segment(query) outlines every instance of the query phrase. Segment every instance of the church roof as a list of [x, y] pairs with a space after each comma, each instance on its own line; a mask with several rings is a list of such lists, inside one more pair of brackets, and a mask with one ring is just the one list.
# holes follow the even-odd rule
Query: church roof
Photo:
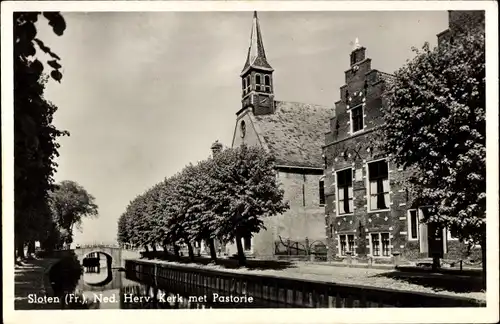
[[333, 107], [329, 107], [317, 105], [293, 102], [275, 101], [276, 111], [272, 114], [254, 116], [259, 129], [260, 137], [264, 139], [270, 151], [275, 155], [277, 164], [296, 167], [300, 167], [323, 168], [322, 150], [325, 140], [325, 134], [329, 128], [328, 126], [330, 118], [334, 115]]
[[242, 71], [242, 75], [251, 67], [263, 69], [272, 71], [273, 69], [267, 61], [264, 49], [260, 27], [259, 21], [256, 12], [254, 12], [250, 41], [250, 45], [248, 50], [247, 59], [245, 63], [244, 67]]

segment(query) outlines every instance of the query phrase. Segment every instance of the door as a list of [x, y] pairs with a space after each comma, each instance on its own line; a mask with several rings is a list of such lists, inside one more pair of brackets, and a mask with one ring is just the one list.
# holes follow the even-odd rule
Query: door
[[442, 258], [444, 254], [443, 233], [443, 228], [440, 224], [432, 223], [427, 224], [428, 228], [428, 239], [429, 257], [434, 257], [432, 256], [437, 255]]

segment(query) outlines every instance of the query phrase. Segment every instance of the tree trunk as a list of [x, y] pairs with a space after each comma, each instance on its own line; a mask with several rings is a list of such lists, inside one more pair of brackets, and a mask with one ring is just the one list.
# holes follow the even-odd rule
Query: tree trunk
[[440, 258], [439, 254], [435, 254], [437, 253], [433, 254], [433, 258], [432, 269], [433, 271], [437, 271], [440, 267]]
[[30, 240], [28, 243], [28, 248], [27, 255], [30, 259], [31, 258], [34, 256], [35, 252], [35, 242], [34, 240]]
[[481, 239], [481, 246], [482, 264], [482, 280], [483, 288], [486, 289], [486, 246], [486, 235], [484, 234]]
[[174, 253], [177, 260], [180, 260], [180, 255], [179, 251], [180, 249], [177, 244], [174, 243], [173, 245], [174, 249]]
[[167, 258], [168, 256], [168, 248], [166, 243], [165, 243], [162, 245], [164, 258]]
[[238, 255], [238, 262], [239, 266], [245, 266], [246, 264], [246, 257], [244, 253], [243, 247], [241, 239], [242, 239], [241, 235], [237, 234], [239, 235], [236, 235], [236, 240]]
[[215, 243], [213, 238], [212, 238], [208, 240], [210, 252], [211, 260], [215, 262], [217, 261], [217, 255], [215, 247]]
[[16, 254], [18, 259], [23, 260], [25, 259], [24, 246], [24, 239], [18, 234], [16, 237], [16, 244], [17, 254]]
[[156, 244], [152, 244], [152, 249], [155, 254], [157, 251]]
[[148, 245], [144, 245], [145, 251], [147, 254], [149, 252], [149, 248]]
[[188, 249], [188, 254], [191, 261], [194, 261], [194, 251], [191, 243], [190, 242], [186, 242]]

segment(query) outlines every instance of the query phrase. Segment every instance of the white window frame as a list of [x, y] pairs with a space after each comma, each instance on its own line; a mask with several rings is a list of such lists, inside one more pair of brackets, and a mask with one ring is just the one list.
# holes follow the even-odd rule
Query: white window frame
[[[369, 256], [375, 258], [390, 258], [392, 255], [392, 249], [393, 251], [391, 233], [389, 232], [370, 232], [369, 234], [368, 232], [369, 238], [369, 245], [370, 249]], [[388, 257], [383, 255], [382, 240], [382, 234], [388, 234], [389, 240], [389, 253]], [[372, 235], [378, 235], [379, 241], [379, 247], [380, 255], [376, 256], [372, 255], [374, 250], [373, 248]]]
[[354, 168], [350, 167], [346, 167], [346, 168], [335, 170], [334, 174], [335, 180], [335, 184], [334, 182], [335, 188], [336, 208], [336, 216], [339, 217], [349, 216], [354, 214], [354, 189], [353, 192], [353, 210], [349, 213], [340, 214], [339, 211], [339, 201], [338, 186], [338, 182], [337, 173], [340, 172], [350, 169], [351, 169], [351, 176], [353, 177], [352, 182], [353, 186], [351, 187], [354, 187], [354, 180], [355, 182], [354, 175]]
[[[350, 115], [349, 119], [350, 127], [350, 134], [353, 135], [359, 133], [361, 133], [365, 128], [364, 116], [365, 110], [364, 112], [364, 107], [363, 103], [360, 104], [355, 106], [349, 109], [349, 113]], [[355, 132], [353, 127], [354, 125], [353, 120], [353, 116], [352, 111], [358, 108], [361, 107], [361, 111], [362, 121], [363, 125], [362, 125], [361, 129]]]
[[[341, 236], [345, 236], [346, 242], [346, 252], [350, 252], [352, 253], [351, 256], [355, 256], [356, 254], [356, 248], [357, 246], [356, 241], [356, 237], [355, 233], [347, 233], [343, 234], [337, 234], [338, 250], [338, 254], [340, 257], [344, 257], [348, 255], [346, 254], [343, 255], [341, 251]], [[351, 246], [350, 247], [348, 238], [351, 234], [353, 237], [353, 245]]]
[[[408, 241], [419, 241], [420, 237], [420, 227], [419, 229], [420, 224], [420, 220], [422, 217], [420, 208], [415, 208], [417, 209], [411, 209], [407, 210], [407, 225]], [[411, 211], [415, 211], [416, 213], [417, 226], [416, 227], [416, 238], [413, 238], [412, 235], [413, 234], [412, 229], [411, 222], [412, 224], [411, 215]]]
[[[367, 211], [369, 213], [377, 213], [391, 210], [391, 190], [390, 179], [391, 181], [390, 174], [390, 165], [386, 158], [380, 158], [382, 159], [371, 160], [373, 161], [368, 161], [365, 163], [366, 177], [365, 181], [366, 189]], [[378, 161], [385, 161], [387, 164], [388, 169], [389, 197], [389, 204], [388, 208], [384, 209], [372, 209], [371, 206], [371, 194], [370, 185], [369, 168], [369, 164], [376, 162], [380, 162]]]

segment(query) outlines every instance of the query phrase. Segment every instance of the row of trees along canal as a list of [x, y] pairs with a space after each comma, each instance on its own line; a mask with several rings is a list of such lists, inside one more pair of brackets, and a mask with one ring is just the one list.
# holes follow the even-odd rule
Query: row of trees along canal
[[187, 245], [190, 257], [194, 259], [193, 242], [208, 241], [211, 257], [215, 262], [216, 256], [214, 240], [217, 239], [223, 242], [236, 241], [239, 264], [244, 265], [246, 261], [241, 238], [250, 236], [264, 227], [262, 217], [281, 213], [288, 209], [288, 203], [283, 201], [284, 192], [276, 180], [274, 157], [260, 148], [243, 145], [241, 147], [225, 149], [218, 152], [214, 156], [195, 165], [190, 164], [177, 174], [159, 183], [134, 199], [118, 220], [118, 242], [144, 247], [162, 245], [166, 252], [168, 245], [173, 246], [176, 255], [179, 256], [179, 244]]
[[[447, 227], [453, 235], [470, 246], [481, 244], [483, 272], [486, 268], [486, 166], [485, 77], [485, 41], [484, 28], [470, 28], [457, 33], [450, 41], [432, 49], [426, 43], [421, 50], [414, 49], [417, 56], [396, 72], [385, 95], [387, 104], [382, 109], [384, 123], [377, 132], [378, 151], [404, 170], [401, 183], [409, 194], [408, 207], [427, 206], [429, 213], [425, 213], [423, 223], [434, 222]], [[240, 238], [259, 231], [263, 226], [261, 216], [279, 213], [289, 207], [282, 201], [282, 193], [276, 183], [272, 157], [260, 149], [244, 147], [225, 150], [214, 158], [185, 168], [182, 172], [158, 184], [132, 201], [119, 221], [119, 238], [120, 242], [143, 246], [159, 244], [187, 244], [191, 257], [193, 253], [191, 242], [199, 240], [209, 240], [212, 259], [216, 258], [213, 241], [216, 237], [224, 241], [236, 239], [240, 263], [246, 262]]]
[[[50, 79], [61, 82], [62, 77], [60, 59], [37, 35], [36, 25], [39, 19], [46, 20], [56, 35], [61, 36], [66, 28], [66, 22], [59, 12], [15, 12], [13, 17], [14, 25], [14, 177], [14, 196], [15, 218], [14, 234], [15, 242], [14, 247], [16, 260], [25, 258], [24, 248], [28, 245], [28, 252], [33, 253], [35, 249], [35, 241], [39, 241], [45, 249], [59, 248], [64, 244], [71, 243], [74, 225], [79, 226], [82, 217], [97, 215], [97, 207], [94, 203], [94, 198], [75, 182], [65, 181], [57, 185], [54, 182], [54, 176], [57, 166], [56, 159], [60, 145], [57, 142], [57, 137], [70, 135], [67, 131], [58, 130], [52, 123], [57, 107], [44, 97], [45, 86]], [[46, 62], [42, 64], [43, 56]]]

